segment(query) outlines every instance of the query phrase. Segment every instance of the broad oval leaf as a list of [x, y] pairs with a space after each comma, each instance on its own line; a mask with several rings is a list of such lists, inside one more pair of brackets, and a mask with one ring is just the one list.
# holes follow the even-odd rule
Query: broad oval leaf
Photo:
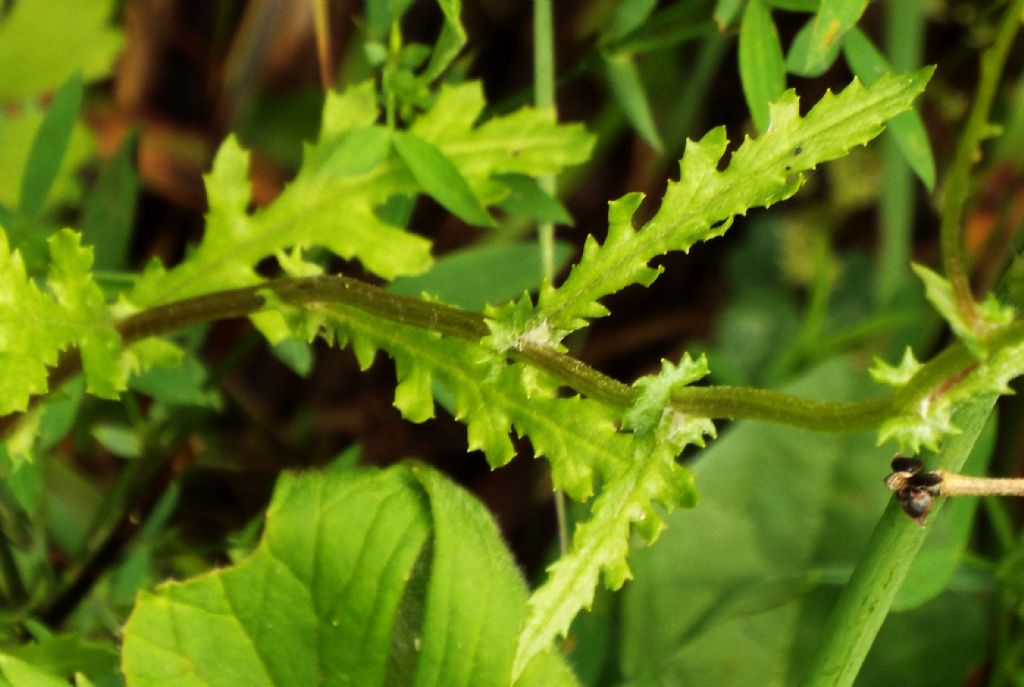
[[[126, 626], [122, 664], [129, 687], [180, 685], [236, 686], [335, 685], [502, 686], [510, 684], [512, 657], [526, 602], [526, 587], [489, 514], [474, 498], [425, 465], [399, 466], [382, 471], [338, 469], [284, 475], [278, 483], [261, 542], [253, 554], [236, 566], [142, 594]], [[575, 684], [563, 664], [559, 684]]]

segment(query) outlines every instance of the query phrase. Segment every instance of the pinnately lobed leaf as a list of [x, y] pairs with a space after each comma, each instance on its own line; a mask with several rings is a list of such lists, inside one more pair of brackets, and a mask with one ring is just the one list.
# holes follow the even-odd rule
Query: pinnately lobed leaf
[[631, 575], [627, 561], [631, 528], [635, 525], [640, 536], [651, 544], [664, 529], [664, 521], [653, 505], [659, 503], [668, 513], [678, 507], [691, 507], [697, 503], [697, 493], [691, 471], [675, 462], [677, 455], [688, 445], [704, 446], [704, 434], [715, 435], [715, 428], [707, 418], [689, 418], [667, 410], [674, 392], [706, 375], [709, 369], [703, 356], [695, 361], [687, 355], [676, 365], [663, 360], [661, 373], [640, 378], [635, 385], [639, 392], [636, 402], [623, 418], [623, 427], [633, 432], [632, 458], [618, 474], [606, 475], [604, 488], [594, 504], [592, 517], [575, 528], [572, 550], [549, 568], [549, 578], [530, 598], [530, 611], [521, 635], [517, 656], [516, 671], [524, 669], [538, 652], [545, 650], [558, 635], [566, 633], [573, 619], [581, 609], [590, 607], [599, 575], [603, 570], [608, 587], [618, 589]]
[[9, 252], [6, 236], [0, 229], [0, 415], [26, 410], [30, 395], [47, 391], [47, 368], [56, 364], [59, 354], [71, 345], [77, 345], [81, 352], [88, 391], [106, 398], [115, 397], [125, 386], [124, 372], [117, 362], [122, 348], [120, 338], [115, 330], [101, 290], [91, 277], [92, 249], [80, 245], [80, 235], [64, 228], [48, 240], [51, 258], [46, 291], [41, 291], [27, 274], [19, 252]]
[[[232, 137], [223, 144], [206, 179], [209, 207], [203, 240], [186, 260], [168, 271], [157, 264], [150, 267], [127, 299], [134, 308], [147, 307], [190, 296], [259, 282], [253, 267], [267, 257], [277, 256], [286, 270], [306, 274], [319, 268], [300, 259], [303, 248], [322, 247], [341, 257], [359, 260], [366, 269], [386, 279], [423, 272], [431, 263], [430, 242], [382, 219], [377, 210], [393, 197], [431, 194], [470, 221], [490, 222], [483, 209], [499, 202], [510, 192], [499, 176], [514, 173], [532, 176], [550, 174], [587, 159], [594, 139], [578, 124], [559, 125], [552, 110], [527, 108], [478, 123], [486, 102], [479, 82], [442, 87], [432, 108], [417, 119], [406, 133], [396, 133], [376, 123], [380, 116], [374, 84], [367, 82], [326, 98], [319, 141], [307, 148], [299, 175], [271, 205], [249, 214], [248, 155]], [[449, 182], [442, 190], [428, 178], [432, 170], [443, 170]]]
[[[560, 287], [545, 286], [530, 317], [522, 317], [523, 303], [491, 314], [498, 322], [492, 329], [493, 339], [498, 345], [540, 335], [556, 343], [569, 333], [586, 325], [587, 320], [608, 313], [598, 300], [634, 283], [649, 285], [660, 272], [647, 264], [654, 258], [671, 251], [688, 251], [693, 244], [724, 234], [736, 215], [743, 215], [752, 207], [767, 207], [794, 194], [817, 164], [843, 156], [854, 146], [865, 144], [881, 132], [885, 121], [908, 108], [927, 83], [933, 70], [926, 68], [912, 73], [885, 75], [868, 87], [855, 80], [839, 94], [828, 93], [802, 118], [796, 93], [790, 89], [770, 109], [770, 127], [761, 137], [746, 140], [733, 154], [726, 170], [718, 171], [718, 165], [729, 144], [723, 126], [712, 130], [699, 141], [688, 141], [680, 166], [680, 179], [669, 184], [657, 214], [637, 231], [631, 221], [644, 196], [633, 192], [610, 204], [608, 233], [604, 245], [589, 237], [580, 260]], [[511, 316], [513, 320], [501, 331], [502, 323]]]

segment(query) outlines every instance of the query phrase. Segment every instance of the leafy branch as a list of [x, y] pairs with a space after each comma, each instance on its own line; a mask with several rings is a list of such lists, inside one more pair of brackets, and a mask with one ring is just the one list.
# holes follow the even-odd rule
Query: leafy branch
[[852, 147], [866, 143], [880, 133], [886, 120], [906, 109], [927, 84], [933, 70], [926, 68], [910, 74], [886, 75], [867, 87], [855, 80], [838, 96], [829, 92], [802, 118], [796, 93], [790, 89], [770, 109], [771, 126], [763, 136], [746, 140], [733, 154], [725, 171], [717, 169], [729, 143], [723, 126], [712, 130], [699, 141], [688, 141], [680, 166], [680, 179], [669, 184], [657, 214], [637, 231], [632, 220], [644, 197], [634, 192], [610, 204], [608, 237], [602, 245], [589, 236], [580, 259], [558, 289], [547, 283], [542, 287], [536, 308], [526, 299], [496, 312], [495, 344], [509, 348], [532, 338], [558, 342], [566, 335], [586, 325], [587, 320], [608, 314], [598, 300], [633, 284], [650, 285], [660, 272], [648, 264], [653, 258], [671, 251], [687, 251], [696, 243], [724, 234], [736, 215], [744, 215], [752, 207], [767, 207], [793, 195], [819, 163], [844, 156]]

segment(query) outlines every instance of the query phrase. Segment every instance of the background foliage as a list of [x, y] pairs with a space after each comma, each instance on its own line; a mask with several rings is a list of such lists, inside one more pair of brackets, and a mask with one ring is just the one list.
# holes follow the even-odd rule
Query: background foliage
[[[881, 484], [893, 451], [931, 449], [926, 462], [979, 474], [1020, 474], [1020, 403], [1006, 396], [1020, 371], [1020, 149], [1024, 128], [1016, 34], [1022, 3], [776, 0], [543, 2], [93, 2], [22, 0], [4, 5], [0, 25], [0, 452], [2, 685], [575, 684], [1014, 684], [1023, 680], [1019, 508], [1006, 500], [954, 499], [922, 529], [902, 518]], [[553, 487], [569, 497], [567, 551], [558, 551]]]

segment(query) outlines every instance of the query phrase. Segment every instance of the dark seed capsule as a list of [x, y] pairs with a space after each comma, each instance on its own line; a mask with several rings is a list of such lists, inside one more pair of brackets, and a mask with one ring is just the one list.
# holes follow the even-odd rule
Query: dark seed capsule
[[891, 463], [891, 467], [894, 472], [905, 472], [913, 475], [919, 473], [923, 468], [923, 464], [919, 459], [896, 456]]
[[943, 482], [942, 477], [936, 473], [930, 472], [928, 473], [921, 473], [913, 475], [907, 479], [907, 485], [911, 488], [924, 488], [935, 494], [939, 493], [937, 487]]
[[908, 488], [900, 493], [899, 497], [903, 511], [910, 517], [922, 525], [932, 506], [933, 500], [932, 494], [927, 489], [918, 489]]

